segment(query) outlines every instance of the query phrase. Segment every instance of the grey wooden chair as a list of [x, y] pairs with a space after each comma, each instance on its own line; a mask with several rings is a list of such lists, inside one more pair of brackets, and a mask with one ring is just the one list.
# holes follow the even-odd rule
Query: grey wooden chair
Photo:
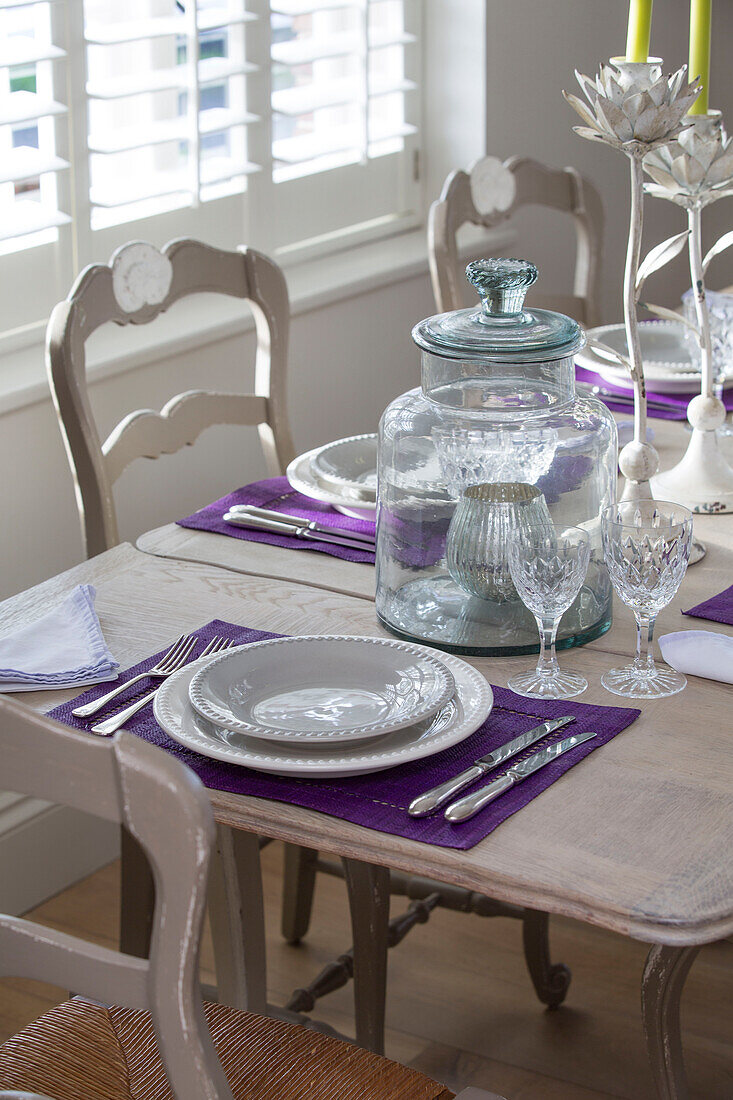
[[[160, 251], [149, 243], [134, 241], [115, 251], [108, 264], [92, 264], [79, 275], [67, 298], [55, 307], [48, 323], [46, 357], [48, 377], [74, 483], [84, 546], [89, 558], [120, 542], [112, 487], [125, 468], [138, 457], [153, 459], [191, 445], [206, 428], [222, 423], [257, 427], [270, 477], [283, 474], [294, 453], [286, 407], [286, 375], [290, 316], [287, 286], [281, 268], [262, 253], [246, 248], [227, 252], [193, 240], [181, 239], [169, 243]], [[223, 294], [246, 301], [254, 315], [257, 339], [254, 394], [188, 391], [171, 398], [160, 412], [139, 409], [125, 416], [102, 443], [97, 429], [88, 394], [85, 355], [85, 342], [102, 324], [139, 325], [151, 323], [178, 300], [202, 292]], [[241, 1008], [251, 997], [244, 988], [240, 917], [241, 890], [237, 881], [237, 838], [222, 828], [215, 869], [211, 916], [221, 998]], [[139, 955], [146, 951], [153, 903], [151, 879], [134, 843], [122, 833], [122, 947]], [[308, 859], [295, 848], [288, 856], [284, 925], [289, 926], [298, 906], [297, 891], [302, 880], [297, 869]]]
[[567, 313], [587, 327], [598, 324], [598, 270], [604, 223], [602, 202], [594, 185], [573, 168], [553, 169], [529, 158], [514, 156], [502, 162], [497, 157], [485, 157], [474, 163], [467, 171], [456, 170], [447, 177], [440, 197], [430, 208], [428, 226], [429, 261], [436, 308], [441, 312], [462, 308], [465, 304], [465, 276], [458, 258], [456, 235], [461, 226], [468, 223], [490, 229], [513, 216], [522, 208], [530, 205], [547, 207], [568, 214], [573, 220], [576, 239], [576, 258], [572, 293], [531, 293], [530, 304]]
[[[125, 826], [149, 859], [156, 882], [156, 902], [149, 958], [133, 957], [17, 917], [0, 915], [0, 976], [26, 977], [85, 992], [54, 1008], [0, 1047], [0, 1097], [44, 1100], [266, 1100], [341, 1100], [347, 1095], [372, 1100], [393, 1096], [408, 1100], [449, 1100], [454, 1094], [422, 1074], [340, 1040], [285, 1022], [201, 1001], [198, 959], [215, 825], [203, 784], [181, 762], [123, 730], [110, 740], [89, 737], [36, 714], [20, 704], [4, 700], [0, 702], [0, 749], [5, 787], [23, 794], [65, 804]], [[491, 1094], [471, 1088], [461, 1093], [461, 1100], [491, 1100]], [[256, 836], [248, 837], [253, 853], [259, 850]]]

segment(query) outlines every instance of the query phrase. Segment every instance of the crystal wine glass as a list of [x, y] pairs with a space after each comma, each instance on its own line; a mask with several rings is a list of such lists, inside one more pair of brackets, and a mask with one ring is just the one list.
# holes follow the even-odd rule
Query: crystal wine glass
[[600, 680], [607, 690], [627, 698], [654, 698], [676, 694], [686, 686], [686, 676], [662, 664], [655, 664], [651, 649], [655, 621], [659, 613], [674, 597], [686, 572], [692, 539], [692, 514], [687, 508], [671, 503], [652, 500], [623, 502], [605, 509], [602, 515], [602, 535], [605, 559], [613, 586], [618, 596], [634, 613], [637, 625], [636, 657], [629, 665], [607, 671]]
[[556, 656], [555, 641], [560, 620], [577, 596], [585, 578], [590, 558], [590, 541], [587, 531], [577, 527], [545, 524], [516, 534], [508, 546], [508, 559], [512, 580], [522, 601], [535, 617], [540, 634], [540, 654], [536, 668], [512, 677], [507, 686], [520, 695], [535, 698], [572, 698], [587, 689], [587, 680], [577, 672], [560, 668]]

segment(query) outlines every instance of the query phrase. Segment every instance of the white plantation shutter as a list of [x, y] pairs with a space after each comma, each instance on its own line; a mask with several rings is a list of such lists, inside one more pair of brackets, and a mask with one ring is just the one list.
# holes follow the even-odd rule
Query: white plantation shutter
[[51, 3], [44, 0], [0, 0], [0, 255], [28, 245], [55, 239], [57, 227], [70, 221], [70, 216], [59, 209], [56, 174], [68, 168], [68, 162], [56, 153], [55, 118], [66, 114], [66, 106], [54, 98], [54, 65], [65, 57], [65, 51], [53, 43]]
[[67, 294], [74, 272], [134, 237], [161, 243], [174, 236], [190, 235], [227, 248], [245, 242], [276, 256], [324, 251], [416, 223], [419, 197], [417, 177], [420, 0], [0, 0], [0, 271], [19, 293], [0, 296], [0, 331], [45, 319], [55, 301]]

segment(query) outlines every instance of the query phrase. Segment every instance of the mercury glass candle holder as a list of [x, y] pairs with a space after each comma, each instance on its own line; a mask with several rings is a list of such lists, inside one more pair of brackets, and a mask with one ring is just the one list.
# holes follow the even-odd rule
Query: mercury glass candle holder
[[451, 520], [446, 541], [446, 562], [451, 577], [465, 591], [471, 595], [498, 603], [505, 603], [519, 598], [510, 573], [508, 558], [508, 544], [517, 532], [553, 526], [543, 493], [537, 486], [520, 482], [472, 484], [466, 488]]

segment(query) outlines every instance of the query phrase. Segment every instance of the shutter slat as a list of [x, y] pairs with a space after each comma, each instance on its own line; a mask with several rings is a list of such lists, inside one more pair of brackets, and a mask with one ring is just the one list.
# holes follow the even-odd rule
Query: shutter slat
[[[85, 38], [88, 43], [96, 45], [112, 45], [150, 40], [155, 38], [186, 34], [186, 19], [182, 14], [172, 16], [106, 24], [92, 24], [85, 29]], [[256, 21], [257, 15], [246, 11], [229, 13], [224, 9], [210, 9], [200, 13], [198, 23], [199, 31], [209, 30]]]
[[51, 100], [44, 100], [37, 94], [25, 91], [12, 92], [5, 101], [6, 105], [0, 114], [0, 125], [5, 125], [36, 121], [44, 117], [66, 113], [67, 109], [65, 105]]
[[[91, 99], [106, 100], [119, 99], [143, 93], [182, 89], [186, 87], [186, 65], [180, 65], [170, 69], [151, 70], [130, 76], [122, 77], [113, 77], [89, 81], [87, 85], [87, 94]], [[221, 58], [209, 58], [199, 62], [199, 81], [201, 85], [220, 82], [232, 76], [248, 74], [258, 71], [258, 67], [254, 64]]]
[[69, 167], [68, 162], [52, 154], [45, 154], [34, 148], [20, 147], [10, 151], [0, 162], [0, 183], [15, 182], [36, 177], [44, 173], [60, 171]]
[[[272, 109], [280, 114], [295, 117], [326, 107], [342, 105], [357, 101], [359, 93], [359, 82], [355, 79], [350, 80], [320, 83], [285, 89], [272, 93]], [[389, 94], [410, 92], [417, 89], [417, 84], [408, 80], [391, 80], [375, 81], [370, 84], [369, 99], [376, 98]]]
[[[92, 188], [90, 196], [94, 205], [107, 209], [131, 205], [149, 199], [173, 195], [190, 193], [190, 176], [185, 170], [176, 172], [159, 172], [145, 180], [137, 178], [132, 186], [126, 182], [119, 184], [117, 191], [109, 187], [101, 188]], [[201, 165], [201, 184], [212, 184], [251, 174], [259, 170], [259, 166], [251, 163], [235, 164], [230, 161], [204, 160]]]
[[27, 235], [66, 224], [71, 222], [70, 216], [62, 212], [48, 208], [30, 200], [16, 201], [6, 209], [0, 208], [0, 240], [7, 240]]
[[[273, 59], [283, 64], [294, 66], [361, 52], [362, 46], [359, 36], [355, 34], [340, 34], [331, 36], [316, 36], [273, 44], [271, 51]], [[406, 32], [380, 33], [369, 35], [369, 49], [381, 49], [389, 46], [410, 45], [416, 42], [415, 36]]]
[[28, 37], [17, 35], [0, 42], [0, 68], [33, 63], [40, 61], [63, 58], [67, 55], [64, 50], [48, 43], [44, 43]]
[[[88, 146], [91, 152], [102, 154], [112, 154], [175, 141], [185, 140], [188, 132], [187, 119], [181, 118], [162, 120], [148, 124], [117, 129], [95, 135], [89, 135]], [[260, 121], [260, 117], [246, 112], [223, 108], [216, 108], [201, 112], [199, 125], [200, 133], [205, 134], [225, 131], [240, 126], [253, 124]]]

